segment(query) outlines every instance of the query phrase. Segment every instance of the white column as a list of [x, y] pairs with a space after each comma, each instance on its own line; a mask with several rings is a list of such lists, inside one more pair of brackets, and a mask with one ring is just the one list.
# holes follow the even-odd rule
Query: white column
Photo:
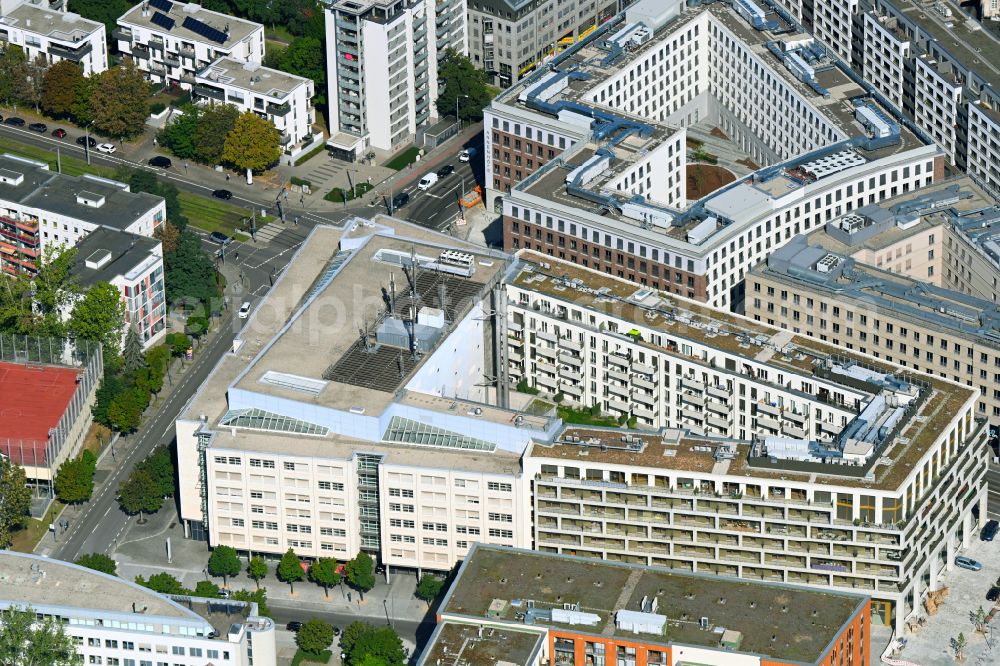
[[956, 550], [953, 539], [949, 537], [947, 540], [947, 546], [946, 569], [950, 572], [954, 567], [954, 562], [956, 554]]
[[971, 510], [963, 516], [963, 526], [962, 547], [966, 548], [970, 545], [971, 539], [971, 535], [973, 528]]

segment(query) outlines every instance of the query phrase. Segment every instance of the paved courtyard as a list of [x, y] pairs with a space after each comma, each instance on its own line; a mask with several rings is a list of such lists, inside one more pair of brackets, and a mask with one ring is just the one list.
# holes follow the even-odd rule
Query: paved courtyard
[[[962, 632], [967, 641], [964, 663], [979, 666], [1000, 664], [1000, 611], [987, 628], [986, 635], [976, 632], [969, 615], [981, 606], [988, 614], [992, 605], [985, 597], [991, 586], [1000, 576], [1000, 541], [988, 542], [980, 541], [978, 531], [975, 536], [976, 540], [961, 554], [977, 560], [983, 564], [983, 570], [976, 572], [956, 567], [942, 576], [942, 585], [949, 587], [949, 592], [938, 612], [928, 618], [927, 624], [921, 629], [906, 636], [906, 645], [897, 658], [923, 666], [956, 663], [952, 642]], [[876, 647], [873, 642], [873, 654], [880, 654]]]

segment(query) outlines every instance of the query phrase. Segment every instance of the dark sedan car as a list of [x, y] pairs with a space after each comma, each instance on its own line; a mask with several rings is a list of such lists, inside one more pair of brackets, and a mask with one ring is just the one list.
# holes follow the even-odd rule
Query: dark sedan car
[[286, 628], [289, 631], [297, 632], [302, 628], [303, 623], [299, 621], [292, 621], [287, 623]]
[[451, 165], [445, 165], [436, 171], [436, 175], [437, 174], [439, 178], [443, 178], [455, 172], [455, 167]]
[[231, 191], [223, 189], [219, 189], [212, 192], [212, 196], [220, 199], [227, 200], [232, 199], [233, 195]]
[[56, 138], [65, 138], [67, 135], [66, 129], [58, 128], [52, 131], [51, 135]]
[[24, 119], [17, 117], [10, 117], [3, 120], [4, 124], [17, 127], [24, 127], [26, 123]]
[[149, 167], [150, 166], [162, 168], [170, 168], [173, 162], [168, 158], [164, 156], [155, 156], [148, 160]]
[[29, 125], [28, 128], [29, 130], [40, 133], [44, 133], [48, 131], [48, 128], [46, 124], [38, 122]]
[[392, 199], [392, 206], [393, 210], [401, 208], [405, 206], [409, 203], [410, 199], [410, 194], [402, 192], [395, 195]]
[[89, 147], [93, 148], [96, 147], [97, 143], [96, 139], [92, 137], [81, 136], [76, 139], [76, 144], [83, 146], [89, 143]]

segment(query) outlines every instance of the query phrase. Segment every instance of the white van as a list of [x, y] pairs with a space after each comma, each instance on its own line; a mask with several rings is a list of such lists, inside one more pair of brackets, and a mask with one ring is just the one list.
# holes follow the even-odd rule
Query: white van
[[424, 176], [420, 181], [417, 188], [423, 191], [427, 190], [436, 183], [440, 179], [436, 173], [429, 173]]

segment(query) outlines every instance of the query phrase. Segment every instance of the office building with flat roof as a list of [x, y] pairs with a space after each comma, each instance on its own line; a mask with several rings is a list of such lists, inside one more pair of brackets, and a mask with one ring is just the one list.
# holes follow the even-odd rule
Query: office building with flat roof
[[39, 616], [55, 619], [76, 643], [82, 663], [133, 666], [150, 663], [157, 658], [181, 666], [263, 666], [276, 663], [275, 625], [272, 620], [258, 614], [257, 604], [231, 600], [162, 595], [123, 579], [70, 563], [32, 555], [3, 551], [0, 555], [0, 610], [28, 608]]
[[[793, 235], [863, 205], [921, 187], [943, 178], [945, 159], [931, 140], [893, 111], [891, 104], [784, 15], [750, 2], [733, 5], [639, 2], [630, 7], [531, 76], [499, 95], [485, 112], [487, 204], [503, 214], [504, 246], [511, 251], [528, 248], [647, 286], [737, 311], [742, 307], [745, 272]], [[753, 161], [736, 180], [696, 200], [687, 199], [688, 127], [707, 123], [716, 128]]]
[[979, 389], [772, 327], [534, 253], [522, 252], [507, 280], [508, 386], [541, 391], [543, 401], [600, 415], [607, 426], [626, 424], [640, 430], [569, 427], [550, 440], [537, 439], [523, 459], [524, 477], [534, 480], [534, 548], [723, 575], [860, 591], [874, 598], [881, 621], [901, 629], [928, 591], [939, 588], [938, 575], [974, 537], [978, 516], [985, 516], [987, 491], [985, 482], [986, 424], [976, 417]]
[[78, 14], [67, 11], [65, 2], [61, 0], [3, 0], [0, 4], [0, 40], [7, 45], [15, 45], [21, 48], [29, 62], [34, 62], [39, 56], [49, 65], [66, 59], [79, 65], [86, 76], [104, 72], [108, 67], [108, 60], [105, 24], [83, 18]]
[[[864, 665], [871, 663], [869, 601], [863, 594], [814, 590], [792, 585], [746, 581], [615, 562], [601, 562], [586, 558], [477, 545], [466, 559], [438, 611], [439, 624], [417, 664], [424, 666], [462, 661], [470, 666], [492, 666], [503, 663], [531, 666], [542, 663], [570, 666], [607, 666], [614, 663], [653, 666], [696, 663], [708, 666], [854, 663]], [[501, 662], [492, 658], [501, 645], [511, 646]]]

